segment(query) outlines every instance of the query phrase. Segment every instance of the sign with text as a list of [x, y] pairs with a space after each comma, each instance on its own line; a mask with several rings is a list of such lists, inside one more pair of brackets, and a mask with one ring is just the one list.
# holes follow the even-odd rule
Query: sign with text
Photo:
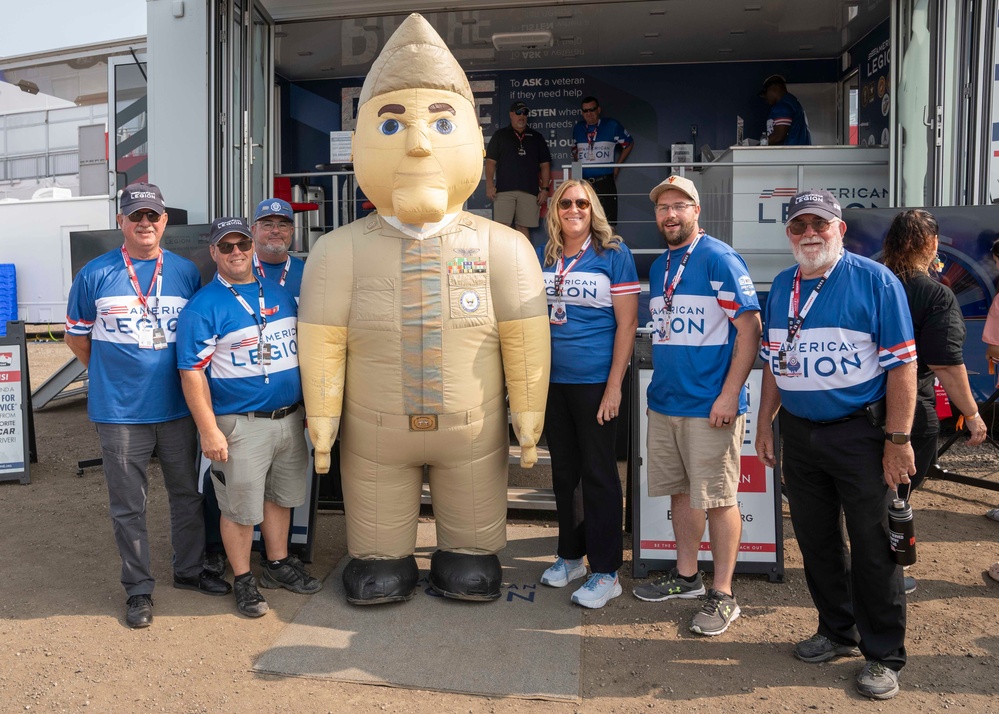
[[[780, 487], [773, 470], [763, 465], [757, 458], [754, 445], [758, 404], [762, 380], [762, 369], [753, 369], [747, 381], [749, 409], [746, 415], [746, 426], [741, 455], [741, 467], [738, 501], [743, 523], [742, 537], [735, 572], [767, 574], [772, 582], [782, 580], [784, 571]], [[676, 561], [676, 543], [672, 523], [671, 497], [649, 497], [647, 473], [647, 392], [652, 376], [651, 369], [640, 369], [637, 403], [641, 460], [633, 501], [638, 504], [634, 511], [634, 574], [638, 577], [646, 575], [649, 570], [668, 570]], [[700, 567], [711, 570], [710, 532], [707, 527], [700, 548]]]
[[29, 435], [30, 421], [27, 413], [30, 408], [30, 401], [26, 396], [28, 392], [26, 358], [23, 323], [9, 322], [6, 336], [0, 337], [0, 481], [18, 480], [23, 484], [29, 483]]

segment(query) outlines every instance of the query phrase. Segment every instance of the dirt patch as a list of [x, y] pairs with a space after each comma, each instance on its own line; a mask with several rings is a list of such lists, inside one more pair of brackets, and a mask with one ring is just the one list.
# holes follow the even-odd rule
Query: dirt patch
[[[908, 639], [909, 665], [902, 674], [902, 693], [889, 703], [871, 703], [853, 693], [853, 679], [859, 659], [807, 666], [790, 656], [793, 643], [815, 632], [815, 620], [790, 525], [785, 513], [786, 581], [772, 585], [761, 576], [736, 576], [735, 589], [744, 614], [723, 636], [707, 639], [687, 633], [695, 602], [643, 603], [630, 596], [630, 543], [626, 541], [622, 596], [602, 610], [585, 613], [582, 678], [584, 702], [576, 705], [474, 697], [256, 675], [249, 669], [301, 607], [304, 598], [285, 591], [266, 591], [272, 612], [257, 621], [238, 617], [230, 598], [211, 598], [169, 587], [171, 572], [167, 505], [158, 466], [151, 467], [149, 522], [153, 567], [160, 584], [155, 593], [155, 620], [151, 628], [132, 632], [124, 626], [124, 594], [118, 582], [119, 562], [111, 534], [106, 493], [99, 468], [76, 477], [77, 460], [99, 456], [99, 443], [82, 398], [70, 398], [35, 414], [39, 463], [31, 465], [31, 484], [0, 483], [0, 552], [4, 553], [0, 588], [0, 711], [195, 712], [261, 711], [526, 712], [635, 712], [639, 711], [776, 712], [865, 710], [887, 712], [994, 711], [999, 682], [999, 588], [983, 571], [999, 558], [999, 524], [983, 518], [985, 509], [999, 504], [998, 493], [944, 481], [931, 481], [914, 497], [921, 558], [911, 571], [920, 587], [910, 598]], [[324, 578], [344, 554], [343, 514], [319, 514], [313, 574]], [[957, 445], [941, 461], [949, 470], [999, 480], [999, 452], [987, 445], [975, 450]], [[30, 343], [29, 362], [34, 387], [70, 357], [62, 342]], [[523, 652], [495, 666], [525, 668], [546, 652]], [[518, 519], [555, 527], [546, 518], [518, 513]], [[427, 641], [427, 656], [447, 657]]]

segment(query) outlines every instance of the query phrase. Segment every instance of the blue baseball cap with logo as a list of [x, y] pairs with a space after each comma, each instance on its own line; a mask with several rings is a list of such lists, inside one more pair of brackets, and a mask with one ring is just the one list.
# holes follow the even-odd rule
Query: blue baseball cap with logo
[[292, 207], [288, 202], [278, 198], [267, 198], [260, 202], [257, 206], [254, 216], [254, 222], [264, 218], [276, 216], [285, 218], [290, 221], [294, 221], [294, 213]]
[[166, 209], [164, 200], [161, 191], [156, 185], [143, 182], [136, 182], [125, 187], [120, 196], [120, 213], [127, 215], [135, 211], [143, 209], [150, 210], [158, 214], [164, 213]]
[[214, 220], [211, 224], [209, 245], [215, 246], [222, 238], [231, 233], [235, 233], [252, 239], [252, 234], [249, 227], [243, 218], [235, 217], [221, 217]]

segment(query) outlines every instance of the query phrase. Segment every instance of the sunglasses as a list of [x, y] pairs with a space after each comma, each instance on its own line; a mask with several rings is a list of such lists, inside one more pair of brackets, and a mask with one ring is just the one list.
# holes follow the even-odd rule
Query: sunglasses
[[823, 220], [821, 219], [811, 222], [793, 220], [787, 224], [788, 230], [794, 235], [798, 236], [803, 235], [810, 225], [815, 233], [821, 233], [827, 230], [834, 221]]
[[231, 254], [235, 248], [238, 248], [240, 252], [245, 253], [249, 252], [253, 245], [253, 240], [247, 238], [234, 243], [230, 242], [220, 242], [216, 244], [217, 249], [223, 254]]
[[528, 109], [519, 109], [515, 111], [514, 110], [514, 114], [518, 116], [530, 116], [530, 110]]
[[583, 108], [581, 109], [582, 113], [586, 114], [587, 113], [593, 113], [597, 111], [599, 107], [594, 107], [592, 108]]
[[563, 198], [558, 201], [558, 207], [563, 210], [566, 210], [572, 207], [574, 203], [577, 208], [581, 210], [588, 210], [592, 203], [586, 199], [575, 199], [575, 200]]
[[143, 211], [135, 211], [127, 215], [128, 220], [134, 223], [140, 223], [145, 217], [151, 223], [156, 223], [160, 221], [165, 214], [159, 214], [149, 211]]

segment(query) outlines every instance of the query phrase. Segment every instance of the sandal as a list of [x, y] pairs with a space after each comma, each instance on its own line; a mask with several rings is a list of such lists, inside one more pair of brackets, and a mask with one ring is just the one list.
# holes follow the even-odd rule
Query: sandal
[[984, 513], [985, 517], [991, 520], [999, 522], [999, 508], [993, 508]]

